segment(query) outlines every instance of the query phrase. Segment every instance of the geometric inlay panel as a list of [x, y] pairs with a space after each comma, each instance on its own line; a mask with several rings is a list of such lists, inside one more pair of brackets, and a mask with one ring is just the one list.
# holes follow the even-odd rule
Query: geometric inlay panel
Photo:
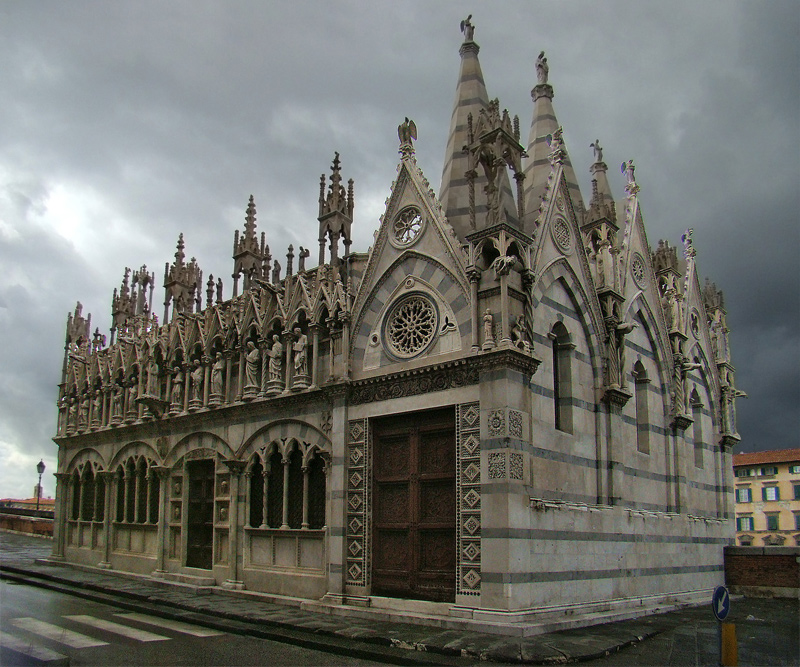
[[368, 444], [366, 420], [350, 420], [348, 429], [349, 439], [347, 446], [348, 473], [347, 480], [347, 515], [346, 519], [347, 549], [346, 584], [363, 587], [367, 586], [369, 541], [369, 531], [364, 530], [368, 520], [369, 490], [364, 483], [367, 476]]
[[[457, 405], [457, 429], [456, 466], [458, 473], [456, 479], [459, 517], [457, 523], [458, 559], [457, 595], [480, 596], [481, 540], [481, 483], [480, 460], [480, 403], [474, 402]], [[503, 414], [503, 429], [505, 429], [505, 419]]]

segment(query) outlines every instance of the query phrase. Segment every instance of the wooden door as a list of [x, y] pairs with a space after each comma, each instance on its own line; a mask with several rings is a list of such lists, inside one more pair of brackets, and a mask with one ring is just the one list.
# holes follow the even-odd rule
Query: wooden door
[[378, 421], [374, 424], [373, 491], [374, 504], [373, 523], [373, 594], [438, 601], [454, 601], [455, 591], [456, 559], [455, 417], [453, 409], [414, 413]]
[[187, 469], [189, 480], [188, 499], [187, 534], [188, 539], [186, 565], [192, 567], [211, 570], [212, 566], [215, 475], [215, 463], [213, 459], [187, 462]]

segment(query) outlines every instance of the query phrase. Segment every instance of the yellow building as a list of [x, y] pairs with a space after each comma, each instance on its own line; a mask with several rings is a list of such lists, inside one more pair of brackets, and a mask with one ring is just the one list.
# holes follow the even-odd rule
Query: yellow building
[[800, 448], [735, 454], [733, 460], [735, 487], [735, 506], [738, 544], [745, 546], [791, 546], [800, 545]]

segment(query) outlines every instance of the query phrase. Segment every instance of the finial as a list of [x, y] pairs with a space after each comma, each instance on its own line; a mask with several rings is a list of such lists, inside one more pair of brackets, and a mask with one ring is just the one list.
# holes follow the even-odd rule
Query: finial
[[402, 157], [406, 158], [414, 155], [414, 150], [412, 140], [417, 140], [417, 129], [415, 123], [407, 117], [405, 117], [405, 121], [398, 126], [398, 137], [400, 141], [400, 149], [399, 151]]
[[594, 163], [603, 163], [603, 150], [599, 142], [599, 138], [590, 144], [590, 148], [593, 148], [594, 152]]
[[461, 31], [464, 35], [465, 42], [474, 40], [474, 27], [471, 22], [472, 14], [470, 14], [467, 18], [461, 21], [460, 26]]
[[537, 83], [540, 85], [548, 83], [549, 71], [549, 67], [544, 51], [541, 51], [537, 58], [535, 66], [537, 75]]

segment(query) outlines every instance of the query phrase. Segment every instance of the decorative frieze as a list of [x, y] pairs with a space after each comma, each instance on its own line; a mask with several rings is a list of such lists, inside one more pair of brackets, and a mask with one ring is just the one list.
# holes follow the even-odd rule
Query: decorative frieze
[[368, 542], [369, 538], [368, 519], [368, 469], [368, 440], [367, 419], [349, 421], [348, 428], [347, 460], [348, 464], [347, 489], [346, 584], [363, 587], [367, 585], [369, 573], [368, 558]]

